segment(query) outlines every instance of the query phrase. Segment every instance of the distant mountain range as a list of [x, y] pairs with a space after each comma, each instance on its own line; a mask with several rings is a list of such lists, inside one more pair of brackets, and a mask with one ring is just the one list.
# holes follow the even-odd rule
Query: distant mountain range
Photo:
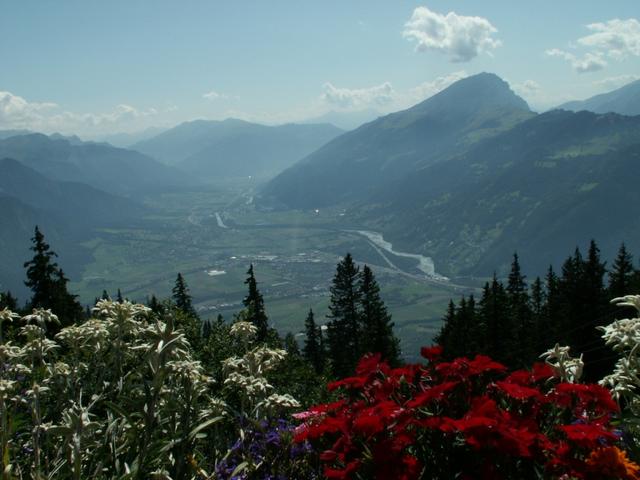
[[132, 148], [161, 161], [168, 165], [172, 165], [201, 178], [216, 178], [248, 176], [262, 177], [275, 175], [342, 133], [341, 129], [329, 124], [309, 125], [290, 124], [279, 126], [266, 126], [234, 119], [228, 119], [223, 121], [211, 121], [199, 120], [181, 124], [152, 138], [135, 144]]
[[629, 116], [640, 115], [640, 79], [639, 79], [611, 92], [598, 95], [582, 101], [573, 101], [562, 104], [557, 108], [573, 111], [585, 110], [597, 113], [609, 113], [611, 112]]
[[303, 122], [305, 124], [321, 124], [328, 123], [336, 126], [346, 131], [355, 129], [366, 123], [370, 122], [383, 115], [379, 112], [372, 109], [363, 109], [365, 110], [351, 111], [331, 111]]
[[434, 257], [441, 273], [452, 275], [486, 275], [510, 262], [512, 253], [517, 250], [529, 271], [542, 273], [551, 261], [557, 264], [571, 248], [595, 238], [610, 258], [623, 240], [634, 251], [640, 251], [640, 198], [633, 173], [640, 167], [640, 117], [584, 112], [553, 111], [540, 115], [533, 114], [522, 99], [516, 96], [505, 82], [491, 74], [481, 74], [463, 79], [431, 98], [407, 110], [383, 117], [335, 139], [269, 182], [264, 188], [261, 203], [302, 209], [336, 206], [346, 208], [345, 222], [383, 232], [385, 237], [402, 247]]
[[115, 194], [133, 196], [152, 190], [182, 187], [193, 183], [192, 179], [185, 173], [161, 163], [138, 152], [114, 147], [110, 145], [87, 142], [83, 142], [76, 137], [48, 136], [36, 133], [13, 136], [0, 140], [0, 158], [12, 158], [52, 179], [85, 183], [92, 186]]

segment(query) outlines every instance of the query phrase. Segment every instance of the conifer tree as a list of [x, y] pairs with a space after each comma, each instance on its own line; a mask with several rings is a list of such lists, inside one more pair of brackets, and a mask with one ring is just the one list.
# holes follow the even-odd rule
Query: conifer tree
[[522, 274], [517, 253], [514, 253], [507, 285], [506, 289], [508, 302], [508, 312], [510, 316], [510, 323], [513, 327], [514, 331], [514, 341], [518, 357], [513, 359], [517, 366], [529, 364], [531, 360], [535, 358], [537, 352], [531, 342], [532, 335], [534, 334], [530, 308], [528, 290], [524, 275]]
[[6, 308], [15, 312], [18, 310], [17, 303], [18, 303], [17, 298], [12, 295], [10, 291], [2, 293], [0, 291], [0, 309]]
[[331, 361], [333, 374], [337, 377], [342, 377], [352, 374], [359, 357], [362, 343], [360, 337], [360, 315], [358, 309], [360, 302], [359, 269], [348, 252], [343, 260], [338, 263], [330, 290], [331, 294], [327, 327], [327, 340], [329, 357]]
[[360, 323], [362, 345], [359, 353], [380, 353], [382, 359], [386, 361], [392, 366], [397, 366], [400, 362], [400, 353], [399, 340], [394, 336], [393, 329], [394, 324], [380, 295], [380, 289], [371, 269], [365, 264], [362, 272], [359, 291], [361, 316]]
[[305, 340], [302, 353], [304, 357], [314, 368], [317, 373], [323, 372], [325, 361], [325, 354], [323, 344], [321, 327], [316, 324], [313, 311], [311, 308], [305, 321]]
[[[620, 297], [625, 295], [632, 294], [632, 283], [635, 272], [633, 265], [632, 255], [629, 254], [624, 243], [622, 243], [618, 251], [616, 258], [613, 263], [612, 268], [609, 274], [608, 296], [611, 298]], [[619, 318], [623, 318], [625, 314], [618, 306], [617, 311]]]
[[494, 275], [491, 283], [487, 282], [483, 290], [483, 294], [479, 303], [478, 314], [480, 324], [483, 335], [481, 339], [482, 345], [485, 350], [480, 352], [488, 355], [500, 362], [510, 365], [512, 362], [515, 349], [514, 340], [514, 327], [511, 322], [511, 316], [509, 313], [509, 305], [506, 291], [503, 285], [494, 273]]
[[[30, 249], [34, 252], [34, 258], [24, 263], [27, 279], [24, 284], [32, 290], [33, 294], [27, 308], [44, 308], [51, 309], [58, 317], [62, 327], [70, 325], [83, 319], [84, 310], [78, 301], [76, 296], [69, 293], [67, 289], [68, 280], [62, 271], [54, 260], [57, 255], [45, 241], [44, 236], [36, 225], [33, 240], [33, 244]], [[52, 325], [48, 334], [54, 334], [59, 328]]]
[[547, 326], [548, 338], [539, 347], [539, 351], [544, 351], [552, 347], [554, 341], [560, 341], [559, 329], [563, 323], [560, 317], [562, 313], [562, 298], [560, 290], [559, 278], [554, 271], [552, 266], [549, 266], [545, 279], [546, 301], [543, 307], [543, 318], [542, 323]]
[[257, 287], [257, 284], [254, 273], [253, 265], [251, 264], [247, 273], [248, 276], [244, 283], [248, 286], [248, 294], [243, 300], [243, 304], [247, 309], [247, 320], [253, 323], [257, 329], [256, 340], [262, 342], [267, 338], [268, 330], [268, 318], [265, 311], [264, 300]]
[[124, 301], [120, 288], [117, 289], [117, 294], [116, 299], [117, 303], [123, 303]]
[[192, 298], [185, 280], [181, 273], [178, 273], [172, 292], [172, 298], [177, 308], [185, 314], [197, 318], [199, 318], [192, 304]]
[[436, 344], [442, 347], [444, 357], [450, 359], [455, 358], [455, 348], [454, 344], [457, 327], [455, 323], [457, 319], [456, 312], [456, 306], [452, 299], [450, 299], [448, 305], [446, 313], [442, 320], [442, 324], [438, 333], [434, 336], [433, 341]]

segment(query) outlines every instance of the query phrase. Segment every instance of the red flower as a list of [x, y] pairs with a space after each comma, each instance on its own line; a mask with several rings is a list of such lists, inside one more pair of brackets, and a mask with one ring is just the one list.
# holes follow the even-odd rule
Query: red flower
[[360, 466], [361, 463], [360, 460], [355, 460], [348, 463], [344, 469], [336, 469], [329, 467], [325, 466], [324, 471], [324, 475], [329, 479], [347, 479], [352, 478], [352, 474], [356, 472]]
[[537, 389], [524, 386], [515, 383], [511, 383], [507, 380], [508, 381], [500, 381], [496, 382], [496, 386], [510, 397], [520, 400], [524, 400], [532, 398], [535, 399], [540, 400], [544, 398], [543, 396]]
[[557, 427], [564, 432], [568, 440], [579, 446], [591, 449], [602, 446], [602, 442], [614, 442], [618, 440], [618, 437], [613, 433], [601, 425], [594, 423], [586, 423], [584, 424], [562, 425]]
[[443, 350], [442, 346], [437, 345], [437, 346], [426, 347], [422, 347], [420, 351], [420, 355], [428, 360], [432, 362], [440, 358], [442, 354]]

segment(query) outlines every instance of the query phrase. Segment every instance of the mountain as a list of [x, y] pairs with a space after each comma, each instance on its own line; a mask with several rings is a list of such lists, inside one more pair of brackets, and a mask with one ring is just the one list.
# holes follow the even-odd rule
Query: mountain
[[355, 129], [364, 124], [374, 120], [382, 115], [380, 112], [372, 109], [365, 109], [367, 110], [351, 111], [331, 111], [303, 122], [305, 124], [317, 124], [328, 123], [336, 126], [346, 131]]
[[22, 135], [26, 135], [32, 133], [34, 133], [28, 130], [0, 130], [0, 140], [1, 140], [15, 136]]
[[71, 141], [67, 138], [53, 137], [37, 134], [13, 136], [0, 141], [0, 158], [6, 157], [15, 159], [50, 178], [57, 180], [81, 182], [118, 195], [134, 195], [155, 189], [185, 186], [192, 182], [187, 174], [162, 164], [155, 160], [138, 152], [114, 147], [110, 145]]
[[128, 148], [136, 143], [149, 139], [161, 133], [166, 130], [165, 128], [155, 127], [150, 127], [140, 131], [129, 133], [125, 132], [102, 135], [94, 138], [95, 141], [108, 143], [114, 146], [122, 148]]
[[550, 263], [558, 265], [575, 246], [596, 238], [606, 257], [612, 258], [623, 240], [630, 249], [640, 249], [640, 194], [635, 187], [635, 177], [629, 173], [640, 169], [640, 117], [629, 117], [612, 114], [599, 115], [589, 112], [552, 111], [528, 120], [450, 160], [416, 172], [378, 193], [375, 203], [361, 201], [359, 220], [372, 228], [385, 231], [388, 238], [408, 249], [418, 250], [434, 257], [444, 274], [487, 275], [499, 266], [508, 267], [511, 253], [518, 251], [525, 267], [531, 272], [542, 273]]
[[78, 244], [91, 236], [93, 228], [133, 225], [139, 217], [148, 212], [146, 208], [130, 200], [118, 197], [81, 183], [54, 181], [13, 159], [0, 159], [0, 255], [0, 291], [8, 288], [22, 296], [27, 292], [22, 283], [24, 276], [23, 264], [31, 255], [29, 248], [35, 225], [39, 225], [49, 241], [65, 259], [64, 266], [68, 274], [79, 275], [81, 266], [86, 262], [88, 253]]
[[278, 126], [266, 126], [234, 119], [229, 119], [222, 121], [210, 121], [200, 120], [184, 123], [153, 138], [136, 144], [132, 148], [158, 159], [170, 165], [175, 165], [199, 177], [212, 178], [242, 176], [251, 176], [261, 177], [276, 174], [342, 133], [337, 127], [328, 124], [314, 125], [289, 124]]
[[558, 107], [560, 109], [575, 111], [585, 110], [597, 113], [606, 113], [611, 112], [626, 115], [640, 115], [640, 79], [639, 79], [611, 92], [598, 95], [582, 101], [574, 101], [563, 104]]
[[503, 80], [492, 74], [484, 73], [460, 80], [432, 97], [406, 110], [385, 116], [338, 137], [282, 173], [266, 185], [263, 195], [288, 206], [300, 208], [314, 208], [366, 198], [384, 185], [402, 178], [406, 175], [465, 151], [480, 140], [497, 134], [534, 115], [524, 100], [516, 95]]
[[0, 193], [6, 196], [13, 197], [30, 206], [42, 212], [56, 216], [66, 223], [80, 230], [91, 227], [118, 224], [137, 218], [145, 212], [146, 208], [130, 200], [110, 194], [83, 183], [52, 180], [32, 169], [13, 159], [5, 158], [0, 160]]

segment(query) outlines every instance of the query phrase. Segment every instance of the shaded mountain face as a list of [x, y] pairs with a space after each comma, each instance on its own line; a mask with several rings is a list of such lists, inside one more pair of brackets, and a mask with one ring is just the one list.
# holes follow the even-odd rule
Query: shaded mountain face
[[39, 225], [56, 252], [65, 258], [64, 267], [67, 273], [76, 276], [80, 274], [80, 268], [88, 260], [88, 254], [78, 243], [89, 238], [94, 228], [131, 225], [147, 212], [146, 208], [130, 200], [112, 195], [87, 185], [75, 182], [64, 182], [52, 180], [15, 160], [6, 158], [0, 160], [0, 242], [0, 290], [10, 289], [23, 299], [27, 289], [23, 287], [24, 272], [23, 263], [33, 255], [29, 250], [35, 226]]
[[264, 177], [276, 174], [342, 133], [337, 127], [327, 124], [265, 126], [233, 119], [222, 121], [206, 121], [202, 120], [184, 123], [151, 139], [136, 144], [132, 147], [165, 163], [176, 166], [201, 178], [213, 178], [247, 176]]
[[0, 141], [0, 158], [6, 157], [15, 159], [50, 178], [63, 181], [81, 182], [112, 193], [126, 195], [134, 195], [155, 189], [186, 186], [193, 181], [186, 174], [166, 166], [149, 157], [134, 151], [112, 147], [106, 144], [84, 143], [73, 143], [65, 138], [51, 138], [41, 134], [30, 134], [10, 137]]
[[138, 217], [147, 211], [144, 207], [130, 200], [113, 195], [82, 183], [57, 181], [50, 179], [30, 168], [13, 159], [5, 158], [0, 161], [0, 193], [6, 196], [14, 197], [23, 203], [44, 213], [55, 216], [74, 228], [80, 230], [93, 227], [117, 224], [129, 221]]
[[640, 248], [640, 196], [633, 173], [640, 167], [640, 117], [629, 117], [613, 114], [599, 115], [588, 112], [551, 111], [521, 123], [510, 130], [483, 142], [461, 155], [413, 174], [379, 192], [374, 208], [366, 201], [360, 202], [359, 207], [370, 206], [359, 220], [387, 232], [389, 237], [403, 245], [433, 255], [442, 271], [451, 274], [489, 274], [501, 265], [506, 269], [514, 251], [518, 251], [528, 271], [542, 273], [550, 263], [559, 264], [569, 252], [593, 238], [597, 240], [605, 256], [612, 257], [623, 240], [631, 248]]
[[399, 180], [412, 172], [447, 159], [466, 150], [482, 139], [493, 136], [534, 115], [523, 100], [511, 91], [508, 84], [493, 74], [479, 74], [456, 82], [446, 89], [412, 108], [382, 117], [335, 139], [275, 178], [265, 187], [263, 194], [287, 206], [299, 208], [314, 208], [367, 198], [387, 183]]
[[582, 101], [573, 101], [561, 105], [557, 108], [573, 111], [585, 110], [597, 113], [607, 113], [611, 112], [629, 116], [640, 115], [640, 80], [636, 80], [620, 88], [608, 93], [598, 95]]

